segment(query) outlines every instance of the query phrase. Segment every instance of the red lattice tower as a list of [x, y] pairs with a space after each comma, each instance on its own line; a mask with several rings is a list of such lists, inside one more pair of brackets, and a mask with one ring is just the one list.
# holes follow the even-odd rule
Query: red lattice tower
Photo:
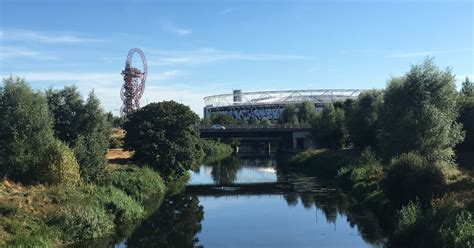
[[[145, 56], [142, 50], [134, 48], [129, 51], [125, 65], [125, 69], [120, 73], [123, 75], [124, 83], [121, 90], [121, 98], [123, 102], [120, 112], [122, 116], [127, 115], [131, 113], [140, 108], [140, 99], [143, 94], [145, 86], [145, 82], [147, 77], [147, 65]], [[143, 68], [143, 72], [132, 66], [132, 58], [134, 53], [138, 53], [141, 57]]]

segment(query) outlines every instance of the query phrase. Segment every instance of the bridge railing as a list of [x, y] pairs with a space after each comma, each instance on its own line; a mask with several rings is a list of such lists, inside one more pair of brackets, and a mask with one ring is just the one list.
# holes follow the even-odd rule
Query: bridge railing
[[[311, 125], [307, 124], [273, 124], [267, 125], [247, 124], [233, 124], [231, 125], [220, 125], [222, 126], [226, 129], [307, 129], [311, 128]], [[213, 128], [209, 126], [203, 125], [198, 125], [198, 128], [202, 130], [202, 129], [211, 130], [218, 130], [217, 128]]]

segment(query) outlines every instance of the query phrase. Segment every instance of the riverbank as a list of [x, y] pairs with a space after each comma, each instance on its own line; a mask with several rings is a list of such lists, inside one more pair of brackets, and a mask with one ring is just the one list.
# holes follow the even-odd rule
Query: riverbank
[[420, 163], [412, 169], [409, 165], [412, 160], [417, 161], [417, 156], [410, 156], [393, 159], [390, 165], [385, 165], [375, 158], [374, 154], [369, 150], [363, 152], [351, 149], [341, 150], [309, 150], [293, 156], [290, 160], [289, 167], [307, 174], [330, 179], [335, 179], [337, 183], [351, 198], [355, 207], [369, 209], [377, 218], [384, 229], [390, 234], [387, 245], [391, 247], [474, 247], [474, 179], [468, 172], [459, 170], [454, 166], [437, 165], [438, 170], [434, 170]]
[[159, 174], [151, 169], [145, 167], [141, 168], [125, 162], [132, 153], [112, 149], [108, 154], [109, 162], [105, 178], [100, 183], [83, 185], [76, 187], [65, 187], [41, 185], [23, 186], [4, 179], [0, 188], [0, 245], [32, 247], [36, 246], [47, 247], [60, 244], [67, 244], [111, 235], [119, 232], [123, 235], [133, 229], [134, 225], [158, 208], [166, 193], [180, 191], [189, 178], [188, 173], [174, 182], [165, 183]]

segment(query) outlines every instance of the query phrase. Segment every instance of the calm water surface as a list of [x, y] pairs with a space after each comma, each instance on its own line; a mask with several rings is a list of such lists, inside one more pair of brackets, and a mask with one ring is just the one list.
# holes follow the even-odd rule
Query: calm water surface
[[[129, 247], [345, 247], [379, 247], [385, 238], [374, 232], [377, 228], [373, 220], [352, 211], [347, 199], [329, 184], [314, 178], [281, 171], [274, 160], [258, 159], [243, 159], [229, 158], [225, 160], [201, 166], [198, 171], [194, 172], [186, 189], [182, 194], [166, 197], [159, 209], [145, 220], [125, 238], [102, 246]], [[101, 247], [96, 242], [92, 247]]]

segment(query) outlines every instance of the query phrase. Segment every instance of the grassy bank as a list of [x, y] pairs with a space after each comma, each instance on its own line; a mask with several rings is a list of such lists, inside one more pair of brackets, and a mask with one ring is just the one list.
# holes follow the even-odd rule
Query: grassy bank
[[309, 150], [293, 156], [290, 160], [289, 166], [305, 173], [331, 179], [335, 179], [338, 184], [353, 199], [354, 207], [367, 209], [378, 219], [382, 226], [390, 234], [387, 246], [392, 247], [474, 247], [474, 181], [470, 171], [460, 171], [456, 166], [443, 164], [431, 164], [415, 154], [409, 154], [392, 159], [388, 164], [382, 164], [369, 149], [363, 152], [356, 150]]
[[145, 216], [146, 202], [150, 199], [158, 199], [163, 197], [166, 191], [166, 187], [158, 174], [147, 168], [130, 167], [114, 170], [108, 174], [108, 180], [102, 185], [85, 185], [75, 188], [51, 187], [40, 185], [26, 187], [4, 180], [0, 192], [0, 210], [2, 214], [0, 224], [0, 238], [2, 245], [23, 246], [50, 246], [54, 244], [69, 243], [96, 238], [112, 234], [121, 226], [132, 224], [140, 220]]

